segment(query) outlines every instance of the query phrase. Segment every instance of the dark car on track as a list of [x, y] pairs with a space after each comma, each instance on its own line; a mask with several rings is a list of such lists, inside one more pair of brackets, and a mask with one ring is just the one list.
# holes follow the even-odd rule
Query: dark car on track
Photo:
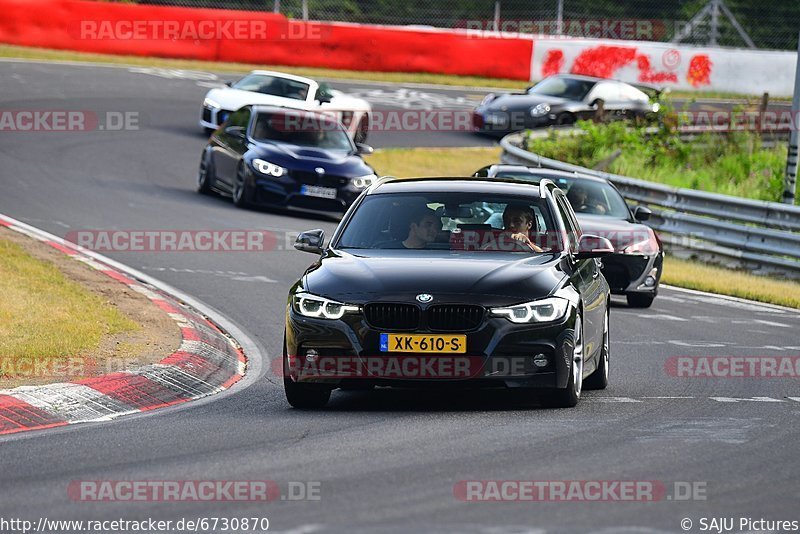
[[489, 93], [473, 112], [473, 127], [479, 133], [504, 134], [525, 129], [556, 125], [568, 125], [580, 120], [594, 117], [601, 102], [606, 116], [614, 118], [649, 118], [660, 109], [660, 104], [651, 102], [648, 92], [657, 98], [659, 91], [655, 88], [644, 86], [638, 87], [619, 81], [576, 75], [556, 75], [544, 79], [522, 93]]
[[485, 167], [473, 174], [476, 178], [492, 177], [538, 181], [545, 179], [551, 180], [562, 189], [574, 210], [582, 230], [609, 239], [615, 248], [615, 253], [602, 259], [602, 271], [610, 286], [612, 293], [625, 295], [630, 307], [649, 307], [658, 293], [664, 255], [662, 242], [656, 233], [642, 222], [650, 219], [651, 211], [642, 205], [631, 210], [615, 186], [609, 181], [601, 178], [560, 171], [514, 165], [497, 164]]
[[341, 124], [334, 118], [323, 113], [270, 106], [245, 106], [231, 114], [225, 122], [213, 133], [202, 155], [198, 175], [198, 191], [202, 193], [220, 193], [230, 195], [235, 205], [242, 207], [252, 205], [301, 209], [323, 212], [344, 213], [357, 197], [377, 178], [372, 168], [364, 162], [361, 155], [373, 152], [370, 146], [354, 144]]
[[[322, 229], [301, 233], [294, 247], [321, 255], [289, 290], [283, 356], [285, 393], [291, 406], [302, 408], [322, 407], [335, 387], [368, 389], [374, 386], [461, 386], [523, 388], [545, 394], [544, 401], [555, 406], [575, 406], [584, 387], [601, 389], [607, 385], [609, 364], [609, 288], [599, 268], [597, 259], [614, 251], [608, 240], [582, 233], [564, 193], [548, 180], [537, 185], [501, 179], [424, 178], [403, 180], [385, 178], [369, 188], [349, 210], [326, 245]], [[504, 211], [505, 228], [494, 228], [484, 221], [492, 215], [487, 205]]]

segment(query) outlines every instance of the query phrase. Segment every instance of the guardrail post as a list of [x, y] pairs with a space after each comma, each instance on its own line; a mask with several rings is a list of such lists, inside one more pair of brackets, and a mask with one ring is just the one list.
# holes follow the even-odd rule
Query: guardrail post
[[797, 119], [800, 108], [800, 34], [798, 34], [798, 53], [795, 76], [795, 83], [791, 114], [792, 114], [790, 136], [790, 140], [788, 150], [785, 184], [782, 201], [788, 204], [794, 204], [796, 191], [796, 183], [798, 160], [798, 121]]

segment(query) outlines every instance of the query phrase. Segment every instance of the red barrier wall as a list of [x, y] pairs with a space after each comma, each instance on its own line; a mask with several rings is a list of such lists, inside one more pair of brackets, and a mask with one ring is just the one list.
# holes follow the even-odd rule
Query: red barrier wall
[[[18, 45], [101, 53], [315, 67], [371, 71], [423, 72], [529, 80], [533, 40], [481, 38], [451, 31], [429, 31], [373, 26], [293, 21], [272, 13], [151, 6], [71, 0], [0, 0], [0, 42]], [[102, 29], [132, 21], [145, 21], [149, 23], [178, 22], [189, 28], [211, 21], [251, 24], [257, 23], [259, 28], [266, 28], [266, 37], [251, 35], [240, 38], [194, 38], [162, 39], [150, 37], [139, 39], [103, 37]]]

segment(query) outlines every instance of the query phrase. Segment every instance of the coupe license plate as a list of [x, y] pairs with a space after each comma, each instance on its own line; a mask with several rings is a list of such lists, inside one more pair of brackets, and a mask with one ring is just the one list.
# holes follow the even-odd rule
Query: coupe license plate
[[382, 333], [380, 336], [380, 348], [381, 352], [401, 352], [424, 353], [466, 353], [466, 335], [438, 335], [400, 334]]
[[300, 191], [302, 195], [311, 196], [321, 198], [331, 199], [335, 199], [337, 195], [337, 190], [333, 188], [309, 185], [302, 185]]

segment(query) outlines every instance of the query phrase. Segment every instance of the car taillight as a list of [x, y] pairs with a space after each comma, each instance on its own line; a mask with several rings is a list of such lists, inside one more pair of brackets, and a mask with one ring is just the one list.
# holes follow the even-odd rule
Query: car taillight
[[641, 233], [641, 235], [637, 235], [632, 243], [623, 248], [622, 252], [626, 254], [635, 254], [650, 255], [658, 253], [659, 247], [655, 235], [652, 230], [648, 229], [646, 233]]

